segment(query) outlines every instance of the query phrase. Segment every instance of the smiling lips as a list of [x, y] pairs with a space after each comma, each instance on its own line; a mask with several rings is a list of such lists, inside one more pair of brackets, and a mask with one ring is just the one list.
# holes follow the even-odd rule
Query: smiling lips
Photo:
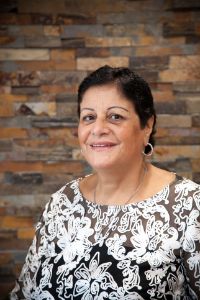
[[90, 147], [94, 150], [101, 151], [105, 150], [110, 149], [115, 146], [116, 146], [116, 144], [109, 142], [102, 142], [98, 143], [90, 144]]

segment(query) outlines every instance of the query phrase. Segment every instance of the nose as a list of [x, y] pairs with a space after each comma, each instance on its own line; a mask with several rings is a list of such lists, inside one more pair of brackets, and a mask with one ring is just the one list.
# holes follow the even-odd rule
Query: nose
[[98, 118], [97, 118], [93, 124], [92, 128], [91, 129], [91, 134], [94, 136], [100, 136], [108, 134], [109, 132], [108, 124], [107, 124], [106, 120]]

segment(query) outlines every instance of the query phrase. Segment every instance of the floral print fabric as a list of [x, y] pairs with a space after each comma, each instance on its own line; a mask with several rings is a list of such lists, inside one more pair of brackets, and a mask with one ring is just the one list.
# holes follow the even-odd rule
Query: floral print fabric
[[137, 300], [168, 299], [179, 300], [200, 299], [200, 186], [191, 181], [177, 176], [175, 181], [150, 198], [135, 204], [129, 204], [122, 206], [109, 206], [95, 204], [86, 200], [79, 190], [79, 179], [72, 181], [53, 194], [51, 200], [46, 206], [41, 219], [36, 228], [36, 235], [27, 255], [25, 263], [18, 281], [11, 295], [11, 299], [46, 299], [50, 300], [61, 299], [101, 300], [105, 299], [118, 300]]

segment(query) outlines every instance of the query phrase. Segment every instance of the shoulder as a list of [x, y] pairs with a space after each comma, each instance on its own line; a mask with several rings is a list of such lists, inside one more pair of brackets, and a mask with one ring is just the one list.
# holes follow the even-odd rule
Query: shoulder
[[174, 195], [175, 206], [174, 206], [176, 211], [181, 211], [187, 213], [187, 214], [193, 210], [200, 210], [200, 185], [191, 180], [177, 175], [174, 183], [170, 188], [172, 192]]
[[75, 201], [79, 202], [78, 201], [83, 198], [79, 189], [79, 182], [82, 178], [79, 178], [75, 179], [71, 180], [73, 181], [68, 182], [51, 195], [50, 199], [46, 204], [42, 214], [45, 220], [48, 217], [58, 213], [67, 208], [70, 209], [74, 202]]
[[197, 183], [196, 183], [190, 179], [176, 175], [176, 179], [174, 185], [175, 193], [183, 192], [181, 193], [185, 196], [190, 195], [197, 192], [197, 193], [200, 192], [200, 185]]

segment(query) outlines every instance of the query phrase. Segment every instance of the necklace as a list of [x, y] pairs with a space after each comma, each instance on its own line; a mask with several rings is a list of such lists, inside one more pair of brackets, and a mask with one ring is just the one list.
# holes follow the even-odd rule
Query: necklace
[[[143, 183], [147, 172], [147, 168], [145, 164], [144, 166], [144, 168], [143, 172], [142, 177], [133, 193], [130, 195], [128, 199], [123, 205], [125, 205], [129, 203], [131, 199], [134, 199], [136, 195], [139, 191]], [[96, 188], [95, 186], [93, 197], [93, 201], [96, 205], [97, 204], [96, 199]]]
[[[119, 215], [121, 211], [121, 206], [119, 205], [117, 210], [116, 208], [116, 213], [112, 216], [111, 221], [111, 222], [104, 226], [106, 227], [102, 228], [103, 224], [103, 223], [100, 222], [101, 228], [100, 232], [96, 233], [96, 244], [99, 243], [103, 243], [104, 240], [110, 236], [114, 223], [116, 223], [118, 215]], [[134, 191], [129, 197], [127, 201], [122, 205], [124, 205], [128, 204], [131, 199], [135, 199], [134, 198], [139, 191], [140, 190], [145, 178], [147, 172], [147, 168], [145, 164], [141, 180], [139, 181], [138, 185]], [[93, 201], [96, 205], [96, 189], [95, 187]]]

